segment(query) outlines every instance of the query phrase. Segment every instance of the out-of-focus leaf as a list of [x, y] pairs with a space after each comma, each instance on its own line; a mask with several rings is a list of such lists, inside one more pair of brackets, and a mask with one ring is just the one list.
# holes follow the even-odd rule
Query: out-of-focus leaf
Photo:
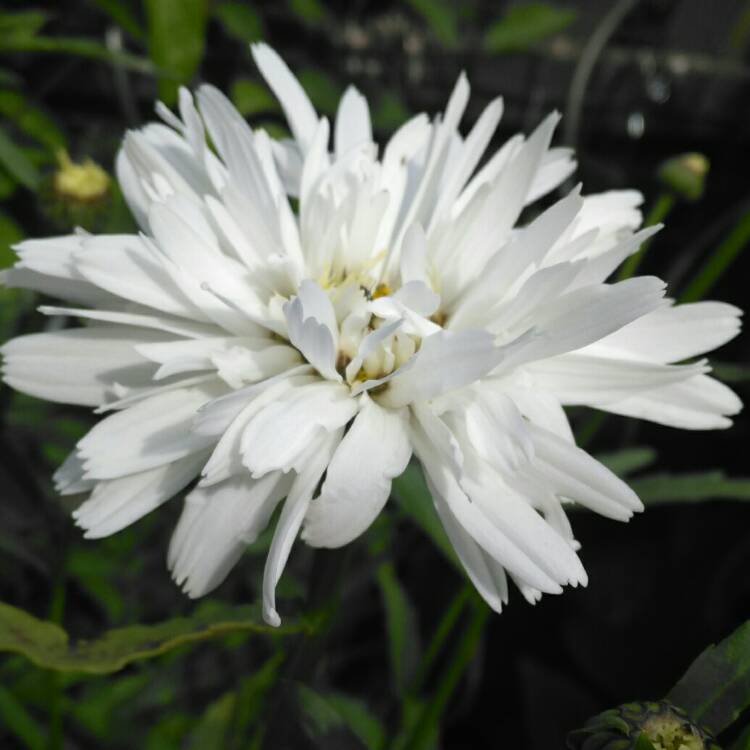
[[377, 101], [372, 113], [373, 124], [375, 129], [390, 133], [394, 131], [409, 117], [409, 113], [403, 102], [392, 92], [386, 91], [381, 94]]
[[158, 87], [159, 96], [168, 106], [176, 102], [178, 86], [189, 83], [203, 59], [207, 18], [207, 0], [145, 0], [144, 4], [147, 20], [149, 54], [154, 63], [170, 77], [160, 75]]
[[14, 12], [0, 11], [0, 42], [11, 39], [24, 39], [32, 37], [37, 33], [48, 19], [48, 14], [40, 10], [34, 9], [35, 10], [18, 11]]
[[132, 12], [127, 3], [122, 0], [89, 0], [95, 5], [105, 12], [114, 22], [120, 26], [135, 39], [139, 41], [145, 41], [146, 37], [145, 31], [141, 22]]
[[261, 19], [258, 13], [245, 2], [237, 0], [228, 0], [218, 4], [212, 12], [222, 25], [226, 33], [243, 43], [254, 41], [263, 38], [263, 28]]
[[0, 51], [67, 54], [105, 61], [133, 71], [152, 75], [156, 70], [152, 62], [145, 58], [129, 53], [110, 49], [92, 39], [72, 37], [48, 37], [44, 36], [26, 37], [4, 37], [0, 34]]
[[0, 725], [19, 740], [27, 750], [45, 750], [47, 746], [45, 736], [37, 723], [27, 711], [23, 704], [5, 687], [0, 684]]
[[750, 725], [748, 725], [742, 732], [738, 738], [726, 750], [750, 750]]
[[525, 50], [532, 45], [565, 29], [577, 17], [574, 10], [562, 8], [543, 2], [529, 2], [511, 6], [503, 16], [489, 27], [484, 38], [484, 47], [490, 52], [501, 52]]
[[273, 112], [278, 110], [278, 105], [276, 100], [269, 92], [267, 88], [256, 81], [240, 78], [233, 82], [230, 89], [230, 96], [233, 103], [240, 113], [244, 116], [254, 115], [260, 112]]
[[703, 266], [689, 283], [679, 298], [680, 302], [693, 302], [702, 299], [732, 264], [743, 250], [750, 244], [750, 211], [746, 211], [740, 218], [733, 228], [706, 261]]
[[445, 555], [453, 563], [462, 570], [451, 544], [435, 511], [432, 499], [423, 477], [421, 470], [417, 464], [413, 463], [408, 466], [404, 473], [393, 481], [392, 490], [394, 496], [402, 510], [415, 521]]
[[384, 603], [391, 667], [396, 695], [402, 695], [412, 679], [420, 657], [419, 633], [415, 610], [405, 590], [398, 579], [393, 564], [388, 561], [378, 566], [376, 577]]
[[56, 149], [64, 145], [65, 141], [63, 134], [51, 118], [31, 103], [20, 92], [4, 90], [0, 92], [0, 114], [13, 123], [18, 130], [36, 140], [49, 149]]
[[716, 735], [732, 724], [750, 704], [750, 620], [719, 643], [708, 647], [691, 665], [683, 676], [667, 695], [667, 700], [686, 711], [695, 722], [704, 726]]
[[39, 183], [40, 176], [38, 171], [23, 149], [12, 141], [5, 131], [0, 128], [0, 164], [20, 183], [30, 190], [35, 190]]
[[23, 232], [20, 226], [5, 212], [0, 209], [0, 269], [6, 268], [14, 264], [16, 260], [16, 254], [12, 251], [11, 246], [21, 240], [23, 236]]
[[624, 477], [654, 463], [657, 457], [656, 451], [652, 448], [648, 447], [634, 447], [611, 453], [601, 454], [596, 455], [597, 460], [619, 476]]
[[202, 750], [206, 748], [224, 748], [229, 723], [236, 705], [236, 694], [232, 692], [223, 695], [208, 706], [191, 733], [186, 746], [187, 750]]
[[722, 470], [679, 474], [662, 473], [631, 480], [629, 484], [647, 506], [665, 502], [691, 502], [714, 499], [746, 500], [750, 498], [750, 478], [728, 478]]
[[60, 627], [49, 621], [40, 620], [24, 610], [0, 602], [0, 651], [21, 653], [38, 666], [61, 671], [80, 671], [97, 674], [117, 671], [131, 662], [160, 655], [182, 645], [239, 632], [286, 634], [312, 629], [313, 625], [309, 619], [272, 628], [263, 624], [257, 607], [218, 608], [209, 607], [188, 618], [179, 618], [152, 625], [136, 625], [110, 630], [95, 641], [70, 642], [68, 634]]
[[641, 733], [636, 740], [633, 746], [633, 750], [655, 750], [655, 749], [652, 743], [649, 739], [645, 733]]
[[712, 375], [724, 382], [731, 383], [745, 383], [750, 381], [750, 366], [740, 364], [724, 362], [718, 362], [711, 360]]
[[290, 0], [290, 10], [297, 16], [307, 23], [314, 24], [322, 22], [326, 16], [326, 11], [323, 5], [317, 0]]
[[0, 86], [12, 88], [21, 85], [21, 78], [12, 70], [5, 68], [0, 68]]
[[333, 79], [322, 71], [310, 68], [306, 68], [298, 71], [298, 78], [313, 104], [318, 110], [328, 114], [333, 114], [337, 109], [339, 98], [339, 88]]
[[440, 42], [448, 47], [457, 47], [459, 38], [458, 25], [458, 11], [457, 4], [451, 3], [446, 0], [408, 0], [408, 4], [424, 18], [430, 29]]
[[385, 734], [382, 724], [369, 710], [363, 702], [348, 695], [336, 692], [319, 693], [301, 684], [297, 686], [299, 703], [309, 722], [309, 730], [315, 739], [324, 736], [333, 730], [348, 729], [367, 750], [379, 750], [383, 745]]

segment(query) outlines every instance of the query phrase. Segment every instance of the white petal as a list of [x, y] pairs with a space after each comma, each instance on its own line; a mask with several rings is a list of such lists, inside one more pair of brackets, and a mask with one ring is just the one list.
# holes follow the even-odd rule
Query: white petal
[[584, 451], [543, 429], [531, 425], [530, 430], [535, 447], [536, 459], [535, 464], [544, 475], [555, 493], [577, 502], [602, 515], [618, 520], [628, 520], [634, 511], [640, 511], [644, 508], [635, 493], [621, 480], [609, 470]]
[[304, 518], [316, 487], [333, 453], [341, 438], [341, 430], [339, 430], [312, 444], [308, 459], [295, 479], [283, 507], [274, 535], [264, 571], [263, 586], [263, 618], [269, 624], [276, 627], [282, 622], [276, 610], [275, 589], [284, 568], [293, 544]]
[[705, 375], [699, 374], [683, 381], [666, 385], [602, 406], [605, 410], [618, 414], [644, 419], [665, 425], [685, 429], [721, 429], [731, 427], [732, 421], [727, 417], [735, 415], [741, 411], [742, 403], [735, 393], [724, 384]]
[[412, 366], [397, 373], [389, 383], [388, 389], [381, 396], [382, 402], [392, 407], [402, 406], [414, 401], [425, 401], [455, 388], [470, 384], [488, 372], [499, 360], [499, 350], [494, 347], [491, 335], [484, 331], [467, 331], [455, 332], [443, 330], [424, 339], [420, 349], [414, 357]]
[[372, 129], [368, 104], [366, 99], [354, 86], [348, 86], [339, 103], [336, 118], [334, 139], [337, 156], [341, 156], [351, 149], [364, 143], [372, 142]]
[[338, 327], [333, 306], [325, 293], [314, 281], [304, 280], [300, 286], [297, 296], [283, 306], [287, 323], [290, 341], [323, 376], [332, 380], [341, 381], [341, 376], [336, 370], [336, 355], [338, 336]]
[[158, 507], [183, 489], [196, 477], [207, 456], [206, 452], [199, 452], [171, 463], [148, 470], [97, 483], [89, 499], [73, 512], [76, 524], [85, 530], [84, 537], [90, 539], [106, 537], [132, 524]]
[[279, 101], [294, 136], [303, 152], [307, 151], [312, 140], [318, 119], [315, 110], [303, 88], [288, 67], [275, 51], [264, 43], [257, 43], [250, 46], [255, 61], [261, 73]]
[[380, 513], [390, 495], [391, 479], [403, 473], [411, 454], [407, 431], [408, 411], [383, 409], [363, 394], [361, 408], [353, 423], [333, 456], [319, 497], [310, 504], [301, 538], [314, 547], [339, 547], [355, 539], [365, 531]]
[[348, 387], [324, 381], [288, 390], [275, 401], [267, 405], [249, 421], [243, 432], [241, 443], [243, 462], [254, 476], [260, 476], [269, 471], [280, 470], [284, 471], [297, 470], [309, 447], [321, 433], [334, 430], [344, 425], [357, 413], [357, 402], [351, 396]]
[[206, 488], [197, 488], [186, 497], [183, 511], [170, 543], [168, 564], [175, 580], [192, 599], [202, 596], [219, 586], [240, 558], [246, 546], [252, 543], [265, 528], [277, 504], [290, 488], [290, 478], [278, 473], [269, 474], [256, 481], [243, 473], [232, 477], [219, 484]]
[[102, 405], [111, 395], [115, 382], [131, 386], [142, 386], [150, 383], [154, 370], [153, 365], [136, 351], [135, 345], [158, 339], [165, 334], [127, 327], [102, 326], [28, 335], [9, 340], [0, 350], [4, 356], [3, 375], [5, 382], [22, 392], [52, 401], [90, 406]]
[[87, 478], [111, 479], [146, 470], [169, 463], [206, 448], [212, 439], [191, 432], [190, 427], [193, 417], [200, 407], [219, 393], [215, 385], [201, 388], [172, 390], [144, 400], [129, 408], [109, 416], [98, 423], [78, 442], [78, 452], [84, 464]]

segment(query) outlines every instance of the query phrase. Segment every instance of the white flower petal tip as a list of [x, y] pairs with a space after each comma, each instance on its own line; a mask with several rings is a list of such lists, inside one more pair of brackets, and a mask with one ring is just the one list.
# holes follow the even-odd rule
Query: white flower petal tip
[[723, 429], [743, 407], [737, 395], [711, 376], [704, 355], [731, 340], [741, 329], [741, 310], [716, 301], [677, 305], [664, 297], [665, 284], [652, 276], [608, 282], [616, 268], [661, 227], [641, 227], [643, 195], [630, 189], [585, 196], [580, 185], [524, 225], [524, 207], [563, 185], [576, 167], [572, 150], [550, 146], [560, 115], [552, 112], [531, 134], [513, 136], [493, 154], [487, 154], [504, 110], [501, 98], [490, 102], [467, 133], [460, 128], [471, 90], [461, 72], [442, 115], [409, 119], [381, 149], [374, 141], [369, 105], [360, 91], [347, 87], [331, 124], [319, 115], [289, 66], [266, 43], [251, 45], [257, 67], [284, 111], [293, 138], [278, 140], [250, 126], [222, 93], [206, 84], [194, 95], [181, 87], [175, 113], [157, 103], [158, 122], [126, 134], [116, 160], [117, 179], [141, 232], [119, 235], [74, 234], [15, 244], [18, 262], [0, 276], [2, 283], [65, 300], [39, 309], [44, 315], [77, 318], [88, 325], [18, 337], [2, 346], [4, 381], [19, 391], [58, 402], [92, 407], [102, 418], [53, 476], [58, 493], [88, 495], [72, 515], [87, 539], [103, 538], [125, 528], [173, 497], [188, 491], [166, 560], [175, 582], [192, 599], [214, 591], [281, 507], [263, 574], [262, 607], [266, 623], [280, 625], [275, 590], [297, 537], [314, 547], [340, 547], [363, 535], [384, 509], [394, 479], [415, 456], [424, 470], [438, 516], [469, 579], [493, 610], [503, 610], [512, 580], [529, 602], [589, 582], [566, 511], [572, 503], [622, 522], [644, 507], [625, 483], [577, 446], [564, 407], [585, 406], [682, 429]]

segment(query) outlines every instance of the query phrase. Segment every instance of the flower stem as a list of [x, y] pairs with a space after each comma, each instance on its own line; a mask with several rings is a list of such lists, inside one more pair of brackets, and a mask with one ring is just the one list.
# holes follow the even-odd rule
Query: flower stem
[[[644, 223], [644, 227], [652, 226], [663, 221], [675, 205], [676, 199], [672, 192], [665, 191], [660, 194], [651, 208]], [[626, 260], [621, 267], [616, 280], [624, 280], [633, 276], [640, 264], [652, 239], [651, 237], [643, 242], [639, 250], [628, 258]]]

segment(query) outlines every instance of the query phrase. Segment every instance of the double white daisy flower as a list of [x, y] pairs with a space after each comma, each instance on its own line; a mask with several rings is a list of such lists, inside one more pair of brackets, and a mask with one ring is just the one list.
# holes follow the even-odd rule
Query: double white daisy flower
[[462, 74], [442, 116], [419, 115], [403, 124], [382, 150], [374, 143], [367, 101], [352, 87], [341, 98], [331, 138], [329, 121], [318, 116], [297, 80], [275, 52], [263, 44], [253, 47], [255, 60], [286, 114], [293, 140], [277, 141], [248, 125], [225, 97], [211, 85], [180, 93], [179, 117], [159, 104], [162, 121], [127, 134], [117, 160], [118, 181], [142, 231], [129, 235], [76, 235], [21, 242], [16, 266], [4, 274], [6, 283], [65, 299], [72, 306], [40, 308], [44, 313], [85, 319], [85, 327], [23, 336], [4, 345], [4, 380], [21, 391], [55, 401], [96, 407], [106, 415], [82, 440], [55, 476], [60, 493], [91, 493], [74, 515], [88, 538], [105, 537], [133, 523], [193, 483], [169, 548], [168, 565], [187, 594], [196, 598], [216, 588], [283, 501], [264, 572], [263, 617], [276, 626], [275, 588], [297, 535], [314, 547], [340, 547], [365, 532], [389, 498], [391, 484], [414, 455], [421, 462], [438, 515], [470, 579], [495, 611], [507, 601], [509, 575], [528, 600], [588, 581], [565, 510], [573, 502], [616, 520], [627, 520], [642, 504], [625, 484], [576, 445], [562, 406], [580, 404], [687, 429], [725, 428], [742, 404], [728, 388], [709, 377], [705, 361], [673, 365], [719, 346], [738, 333], [740, 310], [717, 301], [677, 306], [664, 297], [664, 282], [649, 276], [608, 284], [605, 279], [656, 229], [641, 230], [638, 192], [626, 191], [583, 197], [577, 188], [525, 226], [517, 223], [524, 207], [559, 186], [576, 166], [569, 150], [549, 147], [558, 116], [552, 114], [527, 138], [515, 135], [478, 168], [503, 112], [500, 98], [490, 103], [466, 138], [458, 133], [470, 86]]

